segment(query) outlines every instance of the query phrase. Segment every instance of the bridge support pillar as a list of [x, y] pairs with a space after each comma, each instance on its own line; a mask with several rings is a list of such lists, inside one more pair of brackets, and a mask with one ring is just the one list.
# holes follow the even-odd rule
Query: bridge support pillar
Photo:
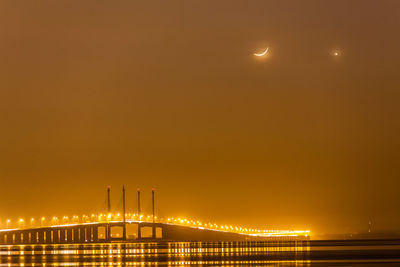
[[53, 241], [54, 243], [58, 243], [60, 242], [59, 237], [59, 231], [58, 229], [55, 229], [51, 230], [53, 234]]
[[138, 223], [137, 232], [137, 239], [141, 239], [142, 238], [141, 233], [141, 225], [142, 224]]
[[79, 243], [80, 241], [79, 232], [79, 228], [74, 228], [73, 231], [73, 239], [75, 243]]
[[45, 243], [49, 244], [52, 243], [53, 243], [52, 236], [52, 231], [50, 230], [46, 230], [44, 234], [45, 234]]
[[98, 242], [98, 228], [97, 226], [93, 226], [92, 229], [92, 234], [93, 238], [92, 241], [94, 242]]
[[109, 224], [107, 224], [106, 231], [106, 241], [111, 241], [111, 228]]
[[32, 231], [31, 234], [30, 242], [34, 244], [38, 243], [38, 232], [36, 231]]
[[14, 234], [14, 243], [17, 244], [21, 244], [22, 242], [21, 237], [21, 233], [17, 232], [15, 233]]
[[91, 242], [92, 240], [92, 228], [91, 226], [87, 226], [86, 229], [86, 240], [87, 242]]
[[79, 227], [79, 233], [80, 231], [79, 238], [79, 242], [84, 243], [85, 241], [85, 227], [83, 226], [84, 227]]
[[8, 244], [12, 244], [13, 242], [12, 243], [13, 239], [12, 235], [10, 232], [8, 235], [7, 233], [6, 240], [7, 245]]
[[68, 243], [72, 243], [73, 240], [72, 235], [72, 228], [69, 228], [65, 231], [67, 231], [67, 241]]
[[44, 241], [45, 235], [45, 231], [41, 231], [43, 230], [39, 231], [38, 232], [39, 238], [38, 242], [41, 243], [45, 243], [45, 239]]
[[60, 238], [59, 242], [61, 243], [65, 243], [66, 241], [66, 231], [63, 229], [58, 230], [60, 231]]
[[23, 242], [26, 243], [30, 243], [29, 236], [29, 232], [25, 231], [23, 233]]

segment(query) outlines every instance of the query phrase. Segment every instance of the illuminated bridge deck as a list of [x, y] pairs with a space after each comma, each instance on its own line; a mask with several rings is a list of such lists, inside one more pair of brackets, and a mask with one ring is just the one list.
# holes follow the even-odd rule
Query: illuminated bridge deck
[[112, 221], [110, 222], [95, 222], [75, 224], [57, 225], [42, 227], [22, 229], [6, 229], [0, 230], [0, 244], [51, 244], [74, 243], [93, 243], [116, 242], [134, 242], [157, 241], [250, 241], [277, 240], [309, 240], [308, 231], [292, 231], [268, 233], [256, 234], [238, 233], [236, 232], [173, 224], [169, 223], [157, 223], [138, 221]]

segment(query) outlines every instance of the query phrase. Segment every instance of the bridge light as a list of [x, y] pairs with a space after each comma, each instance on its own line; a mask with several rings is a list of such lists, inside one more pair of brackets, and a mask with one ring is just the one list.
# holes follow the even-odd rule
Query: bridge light
[[55, 224], [59, 223], [58, 222], [58, 217], [54, 216], [52, 219], [52, 223]]

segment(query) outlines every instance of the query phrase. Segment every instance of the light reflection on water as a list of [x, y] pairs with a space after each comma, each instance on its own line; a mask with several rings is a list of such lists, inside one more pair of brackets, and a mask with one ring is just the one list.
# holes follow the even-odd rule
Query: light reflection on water
[[375, 266], [385, 265], [400, 266], [400, 240], [333, 241], [290, 241], [268, 242], [173, 242], [151, 243], [109, 243], [87, 244], [37, 245], [6, 245], [0, 246], [0, 266], [126, 266], [149, 265], [184, 265], [245, 266], [250, 265], [257, 266], [261, 265], [298, 266], [358, 266], [362, 265]]
[[90, 266], [149, 265], [223, 265], [227, 266], [238, 265], [265, 265], [269, 264], [290, 265], [308, 265], [307, 256], [310, 248], [308, 241], [286, 242], [176, 242], [154, 243], [123, 243], [44, 245], [10, 245], [0, 246], [0, 266], [79, 266], [83, 265]]

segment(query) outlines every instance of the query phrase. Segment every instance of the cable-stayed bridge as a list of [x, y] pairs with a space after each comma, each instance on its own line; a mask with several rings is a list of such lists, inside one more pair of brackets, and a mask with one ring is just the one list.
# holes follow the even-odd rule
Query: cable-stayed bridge
[[65, 216], [61, 218], [55, 217], [48, 219], [43, 217], [38, 220], [32, 219], [28, 222], [21, 218], [14, 225], [8, 218], [5, 228], [0, 230], [0, 244], [47, 244], [80, 243], [123, 242], [168, 241], [243, 241], [284, 240], [309, 240], [310, 231], [283, 230], [259, 230], [228, 225], [218, 225], [214, 223], [203, 223], [199, 221], [177, 218], [158, 218], [155, 214], [155, 205], [154, 190], [152, 190], [152, 215], [142, 215], [140, 204], [140, 190], [138, 190], [138, 213], [133, 214], [125, 212], [125, 188], [122, 192], [123, 204], [121, 213], [111, 213], [110, 196], [110, 188], [107, 188], [107, 205], [108, 213], [104, 213], [69, 217]]

